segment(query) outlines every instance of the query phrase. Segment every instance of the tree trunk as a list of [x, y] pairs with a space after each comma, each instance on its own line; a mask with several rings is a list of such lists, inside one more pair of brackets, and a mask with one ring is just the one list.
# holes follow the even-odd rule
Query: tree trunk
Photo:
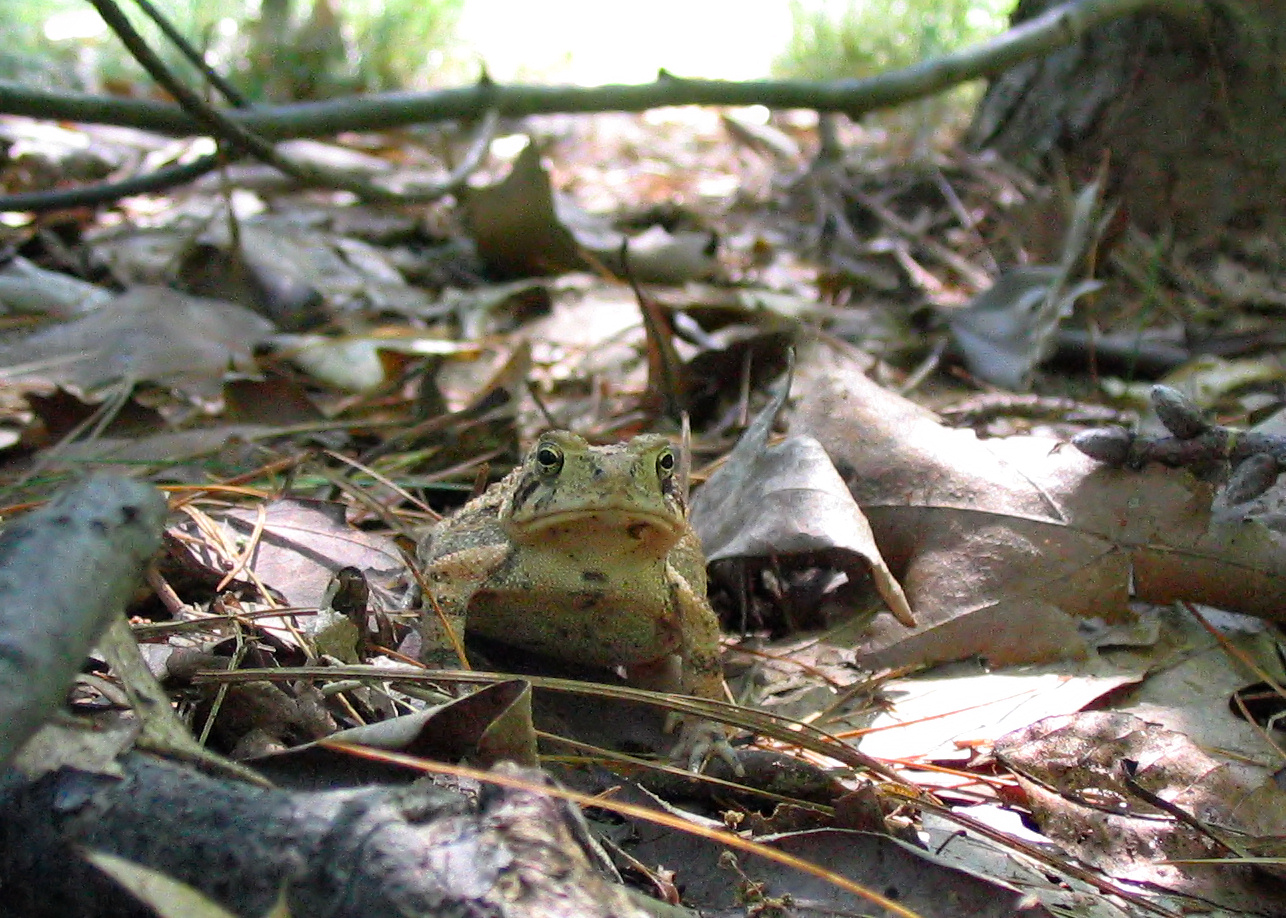
[[[1286, 189], [1286, 133], [1281, 126], [1286, 108], [1286, 5], [1279, 0], [1209, 0], [1203, 22], [1145, 14], [1118, 20], [1092, 32], [1077, 45], [1013, 69], [993, 81], [975, 115], [968, 142], [975, 149], [990, 148], [1015, 161], [1038, 168], [1063, 159], [1072, 175], [1085, 179], [1106, 163], [1111, 193], [1126, 206], [1130, 217], [1141, 227], [1196, 242], [1209, 241], [1228, 225], [1250, 228], [1280, 219], [1280, 202]], [[1016, 23], [1043, 11], [1058, 0], [1020, 0], [1012, 19]]]

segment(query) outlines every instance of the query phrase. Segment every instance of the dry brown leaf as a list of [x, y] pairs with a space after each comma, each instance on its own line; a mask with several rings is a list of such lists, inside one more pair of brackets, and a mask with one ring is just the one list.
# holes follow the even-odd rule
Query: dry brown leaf
[[795, 436], [769, 446], [769, 435], [787, 394], [784, 388], [780, 396], [758, 414], [726, 461], [695, 494], [692, 504], [692, 523], [702, 542], [708, 561], [800, 555], [815, 557], [821, 567], [833, 565], [857, 578], [868, 572], [896, 618], [906, 626], [915, 624], [904, 593], [882, 558], [869, 525], [820, 444], [809, 436]]
[[[835, 829], [778, 833], [765, 840], [772, 847], [827, 869], [885, 895], [895, 894], [898, 904], [925, 918], [968, 915], [972, 918], [1011, 918], [1017, 915], [1048, 918], [1053, 914], [1044, 904], [1027, 897], [1029, 889], [1020, 890], [1000, 880], [979, 875], [884, 833]], [[746, 853], [729, 862], [724, 846], [678, 832], [659, 832], [640, 826], [628, 852], [643, 863], [678, 866], [677, 880], [683, 885], [684, 903], [701, 909], [702, 914], [805, 914], [832, 916], [886, 916], [891, 913], [825, 881]], [[788, 899], [799, 904], [799, 909], [770, 907]], [[616, 799], [631, 799], [619, 790]], [[645, 805], [657, 805], [643, 797]], [[755, 911], [754, 905], [770, 906]]]
[[[1220, 842], [1252, 834], [1282, 834], [1286, 829], [1286, 796], [1257, 772], [1242, 771], [1211, 758], [1184, 736], [1124, 713], [1091, 712], [1047, 718], [1000, 739], [995, 746], [996, 757], [1018, 775], [1033, 815], [1045, 833], [1081, 859], [1116, 877], [1160, 886], [1255, 914], [1286, 915], [1279, 886], [1245, 865], [1167, 864], [1167, 860], [1235, 857], [1239, 853]], [[1147, 801], [1135, 785], [1211, 828], [1207, 834]]]
[[[626, 272], [619, 253], [627, 237], [611, 227], [609, 221], [581, 210], [570, 202], [556, 197], [535, 145], [529, 143], [515, 160], [511, 172], [503, 181], [486, 188], [471, 188], [465, 198], [470, 220], [470, 228], [479, 253], [496, 273], [507, 276], [545, 275], [603, 265], [620, 276]], [[711, 277], [718, 273], [717, 240], [711, 233], [693, 232], [671, 233], [657, 225], [629, 242], [629, 273], [639, 281], [675, 284]]]
[[194, 297], [163, 287], [139, 287], [122, 294], [83, 318], [42, 329], [0, 350], [0, 367], [6, 368], [8, 378], [89, 393], [120, 381], [149, 382], [178, 389], [195, 397], [217, 400], [228, 368], [252, 371], [255, 367], [251, 352], [255, 344], [273, 331], [270, 322], [255, 313], [226, 301]]
[[[322, 604], [326, 588], [335, 572], [348, 565], [365, 573], [373, 587], [391, 589], [405, 568], [401, 555], [388, 536], [356, 530], [346, 522], [343, 505], [317, 500], [281, 499], [263, 505], [263, 530], [246, 565], [265, 586], [273, 590], [291, 606], [315, 608]], [[259, 518], [257, 509], [232, 508], [216, 516], [229, 531], [229, 542], [241, 542], [253, 533]], [[226, 571], [226, 561], [205, 547], [193, 549], [201, 561], [216, 571]]]
[[471, 232], [480, 255], [496, 273], [505, 276], [554, 274], [583, 267], [583, 262], [572, 234], [564, 227], [555, 214], [553, 191], [534, 144], [528, 144], [515, 160], [510, 174], [501, 182], [485, 188], [469, 188], [464, 199], [468, 214]]
[[1084, 655], [1088, 646], [1079, 626], [1086, 617], [1117, 621], [1126, 616], [1131, 593], [1152, 603], [1186, 599], [1269, 618], [1280, 617], [1286, 604], [1286, 556], [1280, 536], [1254, 521], [1222, 524], [1211, 519], [1212, 488], [1186, 472], [1152, 466], [1140, 472], [1104, 467], [1056, 441], [1030, 437], [979, 440], [973, 432], [945, 428], [933, 414], [871, 382], [839, 349], [818, 344], [807, 349], [800, 362], [800, 404], [791, 429], [814, 436], [825, 446], [871, 523], [881, 551], [906, 590], [920, 626], [914, 631], [885, 618], [877, 620], [857, 650], [868, 664], [882, 666], [961, 659], [976, 655], [999, 665]]
[[[488, 766], [504, 760], [536, 765], [536, 734], [532, 719], [532, 693], [530, 683], [516, 679], [485, 686], [466, 696], [385, 720], [337, 731], [326, 737], [327, 742], [347, 743], [448, 762], [468, 761]], [[253, 764], [277, 783], [296, 788], [351, 786], [375, 783], [407, 783], [418, 775], [401, 765], [359, 759], [316, 741], [253, 758]], [[371, 667], [371, 678], [394, 678], [395, 670]]]

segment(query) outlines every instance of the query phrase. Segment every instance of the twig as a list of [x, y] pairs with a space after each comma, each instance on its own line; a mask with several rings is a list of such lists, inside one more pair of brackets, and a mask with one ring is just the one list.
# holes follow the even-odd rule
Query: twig
[[1286, 468], [1286, 436], [1236, 430], [1207, 420], [1197, 405], [1176, 389], [1156, 384], [1151, 391], [1151, 399], [1159, 419], [1172, 436], [1159, 437], [1140, 434], [1123, 427], [1109, 427], [1086, 430], [1072, 438], [1071, 444], [1090, 457], [1107, 465], [1137, 470], [1154, 461], [1170, 467], [1198, 468], [1214, 463], [1230, 463], [1235, 471], [1225, 487], [1224, 497], [1229, 505], [1245, 503], [1264, 493], [1273, 485], [1279, 473]]
[[271, 143], [210, 105], [174, 75], [133, 26], [114, 0], [89, 0], [136, 60], [158, 84], [172, 95], [184, 110], [215, 136], [305, 184], [333, 185], [368, 199], [386, 200], [397, 196], [366, 182], [328, 170], [302, 166], [280, 155]]
[[218, 137], [295, 177], [299, 177], [293, 164], [281, 159], [269, 143], [242, 125], [233, 121], [210, 106], [176, 76], [151, 48], [113, 0], [89, 0], [134, 58], [157, 83], [174, 97], [181, 107], [205, 129]]
[[927, 236], [887, 207], [868, 195], [854, 191], [852, 195], [855, 200], [904, 238], [924, 248], [941, 262], [954, 270], [965, 280], [975, 288], [981, 290], [989, 287], [993, 282], [985, 271], [974, 265], [948, 247]]
[[[1147, 10], [1183, 18], [1201, 17], [1205, 6], [1198, 0], [1078, 0], [1056, 6], [997, 37], [967, 49], [896, 71], [861, 80], [740, 82], [682, 79], [664, 72], [652, 84], [591, 86], [498, 86], [488, 80], [469, 87], [425, 93], [387, 93], [284, 106], [258, 107], [228, 115], [237, 123], [268, 138], [327, 135], [346, 130], [378, 130], [410, 124], [476, 117], [494, 106], [502, 118], [536, 114], [637, 111], [672, 105], [736, 106], [757, 104], [775, 108], [802, 108], [825, 112], [842, 112], [855, 117], [943, 91], [961, 83], [998, 74], [1022, 62], [1078, 41], [1091, 29], [1108, 21]], [[0, 80], [0, 112], [43, 118], [122, 125], [180, 135], [192, 134], [205, 129], [203, 120], [177, 106], [148, 100], [132, 100], [54, 92]]]
[[226, 162], [225, 154], [219, 152], [202, 157], [190, 163], [163, 168], [149, 174], [119, 181], [69, 189], [0, 195], [0, 212], [35, 212], [93, 206], [109, 203], [126, 197], [157, 192], [188, 183], [218, 168]]
[[[144, 176], [79, 188], [0, 195], [0, 212], [39, 212], [107, 204], [131, 196], [158, 192], [189, 183], [229, 163], [227, 152], [222, 150], [186, 164], [163, 168]], [[482, 164], [499, 123], [499, 115], [495, 109], [489, 109], [480, 122], [465, 156], [443, 181], [433, 186], [399, 194], [387, 192], [395, 200], [404, 203], [427, 203], [459, 191]]]

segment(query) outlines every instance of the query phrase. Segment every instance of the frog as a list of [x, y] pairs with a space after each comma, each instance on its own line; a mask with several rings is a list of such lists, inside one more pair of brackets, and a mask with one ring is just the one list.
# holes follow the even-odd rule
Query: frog
[[[460, 666], [465, 632], [572, 663], [605, 669], [623, 667], [632, 684], [722, 701], [727, 699], [720, 653], [720, 624], [706, 594], [706, 564], [699, 539], [688, 522], [685, 473], [668, 438], [647, 433], [620, 444], [594, 445], [570, 430], [551, 430], [541, 435], [510, 473], [425, 532], [416, 549], [425, 593], [420, 620], [422, 663], [439, 669]], [[672, 757], [699, 771], [711, 754], [724, 759], [739, 775], [743, 771], [721, 725], [685, 716]]]

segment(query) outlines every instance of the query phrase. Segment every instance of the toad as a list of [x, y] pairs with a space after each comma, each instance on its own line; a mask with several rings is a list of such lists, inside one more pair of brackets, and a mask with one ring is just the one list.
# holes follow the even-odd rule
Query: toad
[[[676, 453], [664, 436], [646, 434], [621, 445], [594, 446], [570, 431], [551, 431], [541, 436], [517, 468], [428, 532], [417, 549], [428, 591], [421, 620], [422, 660], [433, 667], [455, 666], [465, 630], [530, 651], [579, 664], [625, 668], [633, 683], [724, 701], [718, 621], [706, 597], [705, 562], [698, 539], [689, 524]], [[685, 717], [674, 756], [697, 770], [711, 752], [741, 771], [721, 725]]]

